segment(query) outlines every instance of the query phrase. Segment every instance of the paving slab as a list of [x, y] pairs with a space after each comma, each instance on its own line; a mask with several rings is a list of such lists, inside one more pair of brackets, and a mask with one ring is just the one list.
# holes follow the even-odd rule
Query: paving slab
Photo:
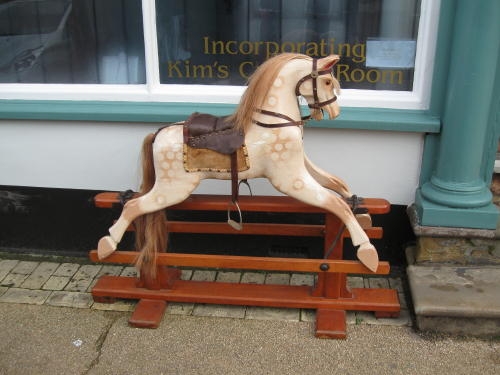
[[216, 271], [208, 270], [195, 270], [193, 273], [191, 280], [196, 281], [214, 281], [216, 277], [217, 272]]
[[53, 291], [45, 303], [48, 305], [55, 306], [67, 307], [80, 308], [89, 308], [93, 303], [92, 296], [88, 293], [77, 292], [59, 291]]
[[369, 286], [367, 284], [365, 287], [364, 279], [363, 277], [355, 276], [348, 276], [347, 279], [347, 283], [350, 288], [364, 288]]
[[0, 302], [12, 303], [31, 304], [41, 305], [41, 304], [45, 303], [51, 292], [42, 290], [34, 290], [18, 288], [9, 288], [0, 298]]
[[182, 303], [170, 302], [167, 304], [167, 308], [166, 312], [167, 314], [178, 315], [191, 315], [193, 311], [195, 304], [193, 303]]
[[264, 284], [266, 276], [266, 274], [262, 272], [244, 272], [241, 279], [241, 283], [260, 284]]
[[382, 325], [397, 326], [412, 326], [412, 319], [408, 310], [401, 309], [399, 317], [393, 318], [376, 318], [374, 312], [369, 312], [359, 311], [355, 313], [355, 318], [356, 324]]
[[181, 272], [180, 280], [190, 280], [193, 274], [193, 270], [189, 270], [183, 269]]
[[73, 276], [69, 283], [65, 288], [65, 290], [79, 292], [83, 292], [87, 290], [91, 284], [94, 278], [100, 271], [102, 267], [101, 265], [82, 265], [78, 270]]
[[313, 286], [314, 284], [315, 276], [312, 274], [292, 274], [290, 280], [290, 285], [301, 286]]
[[246, 319], [263, 320], [271, 320], [294, 321], [300, 321], [300, 309], [288, 308], [261, 307], [257, 306], [249, 306], [246, 310]]
[[93, 303], [91, 308], [96, 310], [107, 311], [113, 311], [130, 312], [134, 310], [136, 305], [136, 301], [132, 300], [116, 300], [115, 302], [111, 303], [103, 303], [95, 302]]
[[56, 276], [52, 275], [42, 287], [42, 289], [47, 290], [63, 290], [70, 281], [72, 277], [60, 276]]
[[20, 287], [24, 282], [27, 279], [28, 275], [26, 274], [22, 274], [10, 273], [6, 276], [5, 276], [0, 284], [1, 286], [14, 287]]
[[8, 260], [1, 260], [0, 263], [0, 281], [11, 272], [12, 269], [16, 266], [19, 261], [17, 260], [10, 260], [6, 259]]
[[403, 285], [401, 278], [388, 278], [389, 285], [391, 289], [396, 289], [399, 293], [403, 293], [404, 292]]
[[416, 315], [449, 316], [472, 318], [500, 318], [500, 267], [463, 267], [441, 266], [409, 266], [407, 271]]
[[196, 304], [193, 309], [192, 314], [194, 316], [219, 317], [245, 319], [246, 306], [235, 306], [212, 304]]
[[32, 272], [21, 285], [22, 288], [33, 289], [40, 289], [51, 276], [55, 272], [59, 265], [58, 263], [50, 262], [42, 262]]
[[265, 279], [265, 284], [280, 285], [289, 285], [291, 276], [289, 273], [267, 273]]
[[131, 277], [136, 277], [138, 276], [138, 272], [136, 268], [133, 266], [127, 266], [126, 268], [125, 266], [120, 275], [120, 276]]
[[53, 274], [55, 276], [72, 277], [77, 271], [80, 267], [80, 265], [79, 264], [71, 263], [62, 263]]
[[12, 269], [11, 273], [16, 274], [20, 274], [29, 275], [39, 264], [39, 262], [29, 261], [20, 261], [20, 262], [16, 264], [16, 266]]
[[371, 288], [384, 288], [386, 289], [390, 287], [389, 284], [389, 282], [387, 278], [380, 278], [370, 277], [372, 278], [367, 278], [368, 282], [368, 287]]
[[217, 274], [216, 279], [215, 281], [219, 282], [238, 283], [240, 283], [239, 282], [241, 278], [241, 272], [227, 271], [219, 271]]

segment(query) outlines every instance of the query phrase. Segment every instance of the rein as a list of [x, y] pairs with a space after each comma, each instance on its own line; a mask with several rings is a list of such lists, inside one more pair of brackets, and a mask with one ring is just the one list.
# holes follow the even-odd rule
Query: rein
[[[336, 101], [338, 96], [334, 95], [331, 99], [321, 102], [320, 103], [317, 91], [317, 80], [320, 75], [331, 74], [331, 69], [317, 70], [317, 59], [313, 58], [311, 63], [313, 64], [311, 73], [301, 78], [297, 83], [295, 89], [295, 96], [301, 96], [300, 89], [301, 85], [306, 81], [312, 79], [314, 104], [308, 104], [308, 108], [319, 109], [323, 112], [322, 106], [323, 107]], [[311, 115], [301, 117], [301, 120], [294, 120], [287, 115], [276, 112], [261, 109], [257, 109], [256, 112], [266, 115], [288, 120], [284, 123], [264, 123], [259, 121], [253, 120], [254, 123], [260, 126], [268, 128], [278, 128], [290, 126], [303, 126], [307, 120], [311, 119]]]
[[252, 121], [256, 124], [263, 127], [270, 128], [278, 128], [290, 126], [301, 126], [305, 124], [305, 119], [302, 119], [297, 121], [288, 116], [287, 115], [276, 112], [261, 109], [257, 109], [256, 112], [266, 115], [271, 116], [277, 117], [289, 121], [285, 123], [275, 123], [273, 124], [263, 123], [259, 121]]

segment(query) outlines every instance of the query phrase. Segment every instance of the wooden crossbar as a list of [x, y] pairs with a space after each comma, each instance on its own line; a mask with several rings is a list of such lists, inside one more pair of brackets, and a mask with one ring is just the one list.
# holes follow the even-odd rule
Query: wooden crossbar
[[[325, 226], [313, 224], [257, 223], [245, 223], [240, 231], [235, 230], [224, 222], [209, 222], [169, 220], [167, 224], [169, 233], [227, 234], [270, 235], [312, 237], [323, 237], [325, 233]], [[310, 213], [323, 214], [328, 213], [323, 208], [308, 205], [288, 196], [260, 196], [256, 199], [248, 196], [240, 196], [239, 203], [241, 210], [247, 212]], [[214, 195], [192, 195], [182, 203], [171, 206], [168, 210], [193, 211], [226, 211], [231, 197]], [[383, 199], [366, 198], [359, 207], [367, 209], [370, 214], [383, 214], [389, 212], [390, 208], [389, 202]], [[111, 208], [121, 204], [119, 193], [113, 192], [104, 192], [96, 195], [94, 199], [96, 207], [105, 208]], [[384, 231], [379, 227], [372, 227], [365, 230], [370, 239], [381, 239]], [[346, 229], [342, 235], [346, 238], [351, 236]]]
[[[323, 237], [325, 234], [325, 226], [313, 224], [291, 224], [261, 223], [244, 223], [243, 228], [237, 231], [226, 223], [220, 222], [213, 222], [183, 221], [169, 220], [166, 224], [169, 233], [186, 233], [209, 234], [229, 234], [250, 235], [272, 235], [296, 237]], [[383, 235], [383, 230], [379, 227], [371, 227], [364, 230], [370, 239], [381, 239]], [[346, 228], [342, 235], [345, 238], [350, 238], [350, 234]], [[126, 230], [134, 231], [133, 225]]]
[[[250, 212], [297, 213], [326, 213], [327, 211], [320, 207], [312, 206], [288, 196], [239, 196], [238, 201], [241, 210]], [[178, 204], [170, 206], [168, 210], [217, 211], [226, 211], [231, 200], [231, 196], [221, 195], [193, 194], [184, 201]], [[378, 198], [364, 198], [359, 207], [368, 209], [370, 214], [387, 214], [390, 210], [390, 204], [387, 200]], [[111, 208], [120, 203], [120, 194], [116, 192], [105, 192], [97, 194], [94, 198], [95, 206], [101, 208]]]
[[[390, 270], [388, 262], [380, 262], [376, 272], [371, 271], [358, 261], [335, 260], [329, 259], [300, 259], [294, 258], [260, 257], [220, 255], [191, 254], [173, 253], [160, 253], [157, 257], [157, 264], [163, 266], [170, 266], [204, 268], [251, 270], [296, 272], [304, 272], [313, 273], [320, 272], [339, 273], [362, 274], [388, 274]], [[99, 260], [95, 249], [90, 252], [90, 259], [95, 262], [100, 262], [123, 264], [130, 264], [134, 262], [137, 257], [137, 252], [129, 251], [120, 251], [115, 253], [103, 260]]]

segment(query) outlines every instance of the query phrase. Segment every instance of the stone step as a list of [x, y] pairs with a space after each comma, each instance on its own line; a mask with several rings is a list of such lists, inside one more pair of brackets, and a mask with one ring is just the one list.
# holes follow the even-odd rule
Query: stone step
[[407, 268], [407, 273], [415, 312], [419, 329], [452, 333], [483, 336], [484, 335], [500, 335], [500, 267], [490, 266], [454, 266], [436, 265], [430, 266], [412, 265]]

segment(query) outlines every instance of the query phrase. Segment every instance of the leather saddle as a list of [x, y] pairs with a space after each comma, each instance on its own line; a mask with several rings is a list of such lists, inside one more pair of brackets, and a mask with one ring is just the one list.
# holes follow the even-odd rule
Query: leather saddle
[[184, 143], [193, 148], [203, 148], [212, 150], [223, 154], [230, 155], [237, 151], [244, 144], [244, 134], [241, 130], [234, 129], [233, 123], [227, 120], [228, 116], [221, 117], [195, 112], [185, 121], [183, 130], [184, 138]]

